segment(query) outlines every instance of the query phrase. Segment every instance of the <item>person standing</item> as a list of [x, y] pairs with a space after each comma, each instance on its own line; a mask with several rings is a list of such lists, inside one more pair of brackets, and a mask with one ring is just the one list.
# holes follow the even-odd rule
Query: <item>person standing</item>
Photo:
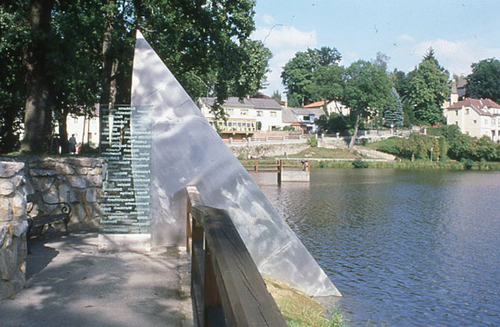
[[69, 152], [72, 153], [76, 153], [76, 139], [74, 134], [73, 133], [69, 140]]

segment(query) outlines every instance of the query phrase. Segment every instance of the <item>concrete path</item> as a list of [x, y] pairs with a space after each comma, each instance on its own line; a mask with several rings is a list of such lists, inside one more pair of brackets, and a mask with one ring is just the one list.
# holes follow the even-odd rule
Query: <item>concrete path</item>
[[58, 232], [53, 232], [31, 243], [32, 252], [27, 259], [27, 287], [12, 299], [0, 301], [0, 326], [28, 326], [32, 327], [69, 326], [73, 327], [82, 326], [192, 326], [192, 313], [187, 274], [187, 256], [176, 249], [159, 252], [140, 253], [136, 252], [127, 252], [101, 253], [97, 251], [97, 232], [74, 232], [67, 236]]

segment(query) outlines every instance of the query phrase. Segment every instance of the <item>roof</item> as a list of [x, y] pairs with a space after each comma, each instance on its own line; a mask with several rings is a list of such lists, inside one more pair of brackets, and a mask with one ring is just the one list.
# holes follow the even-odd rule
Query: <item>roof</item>
[[282, 122], [285, 123], [292, 123], [297, 122], [299, 121], [298, 116], [300, 115], [304, 116], [305, 115], [314, 115], [316, 118], [321, 116], [325, 114], [324, 110], [322, 109], [300, 108], [283, 108], [282, 111]]
[[476, 99], [466, 98], [465, 100], [459, 101], [453, 104], [446, 109], [451, 110], [456, 109], [460, 109], [463, 107], [469, 107], [474, 109], [481, 115], [493, 115], [487, 110], [491, 108], [500, 109], [500, 105], [489, 99]]
[[[244, 98], [240, 100], [238, 97], [230, 97], [224, 102], [224, 107], [234, 107], [247, 108], [262, 109], [281, 110], [282, 108], [276, 100], [269, 98]], [[214, 104], [215, 98], [211, 97], [203, 97], [199, 99], [206, 105], [211, 106]]]
[[285, 123], [294, 123], [298, 122], [298, 118], [294, 113], [292, 110], [292, 108], [283, 108], [282, 111], [282, 122]]
[[319, 102], [315, 102], [304, 106], [304, 108], [314, 108], [324, 106], [325, 102], [326, 101], [317, 101]]

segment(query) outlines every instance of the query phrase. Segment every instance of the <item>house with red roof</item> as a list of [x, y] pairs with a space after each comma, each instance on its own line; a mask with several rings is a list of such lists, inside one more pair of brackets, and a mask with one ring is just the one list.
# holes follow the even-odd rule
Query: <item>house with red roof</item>
[[500, 141], [500, 105], [489, 99], [477, 99], [465, 98], [464, 100], [453, 103], [444, 110], [444, 112], [448, 126], [453, 124], [458, 125], [462, 133], [475, 137], [480, 137], [487, 136], [494, 141]]

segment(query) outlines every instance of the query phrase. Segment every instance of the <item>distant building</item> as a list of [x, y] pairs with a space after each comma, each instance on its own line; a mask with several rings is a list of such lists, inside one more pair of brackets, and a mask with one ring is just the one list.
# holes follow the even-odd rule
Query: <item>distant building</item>
[[[76, 115], [72, 114], [68, 115], [66, 121], [68, 138], [69, 137], [74, 134], [77, 142], [77, 144], [85, 144], [90, 143], [94, 147], [98, 147], [100, 141], [99, 108], [99, 104], [97, 104], [93, 107], [88, 109], [87, 115]], [[54, 133], [58, 134], [59, 130], [57, 123], [54, 127]]]
[[463, 100], [456, 102], [447, 107], [444, 111], [448, 126], [453, 124], [458, 125], [462, 133], [475, 137], [487, 136], [492, 140], [498, 142], [500, 139], [500, 105], [489, 99], [475, 99], [467, 98]]
[[[339, 101], [335, 100], [331, 101], [329, 101], [326, 106], [326, 107], [328, 114], [336, 113], [337, 114], [344, 116], [349, 116], [350, 114], [350, 108], [344, 105]], [[320, 102], [315, 102], [304, 106], [304, 108], [309, 109], [323, 109], [324, 107], [325, 101], [318, 101]]]
[[220, 120], [216, 121], [213, 114], [210, 111], [215, 99], [210, 97], [204, 97], [200, 99], [200, 108], [203, 114], [212, 126], [218, 125], [223, 138], [241, 138], [251, 136], [258, 131], [271, 131], [275, 129], [279, 129], [283, 126], [282, 117], [282, 108], [273, 98], [245, 98], [241, 101], [236, 97], [231, 97], [227, 99], [223, 106], [224, 110], [227, 115], [227, 121]]
[[296, 131], [301, 131], [304, 133], [317, 133], [317, 127], [314, 123], [316, 119], [325, 114], [323, 108], [316, 108], [282, 108], [283, 124], [294, 127]]

